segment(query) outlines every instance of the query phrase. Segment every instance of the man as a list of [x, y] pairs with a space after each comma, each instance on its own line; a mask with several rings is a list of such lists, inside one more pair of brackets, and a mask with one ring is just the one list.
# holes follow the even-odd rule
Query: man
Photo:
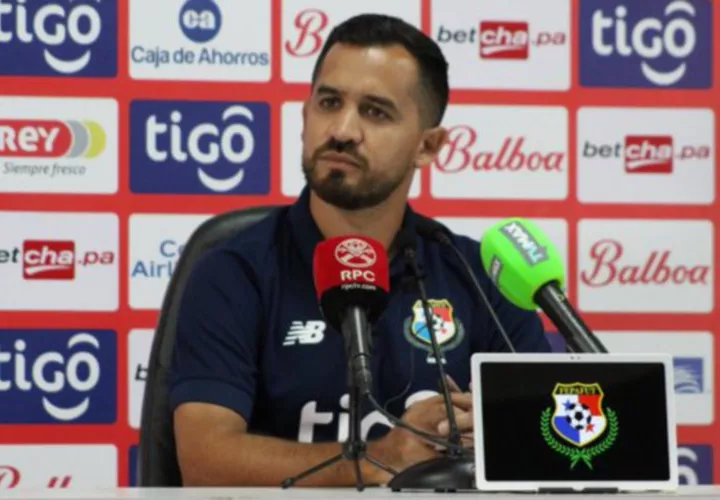
[[[437, 391], [437, 377], [417, 292], [407, 285], [405, 261], [394, 253], [393, 241], [402, 227], [413, 228], [419, 216], [406, 204], [415, 170], [432, 162], [446, 139], [446, 131], [439, 126], [448, 100], [447, 65], [438, 46], [418, 30], [396, 18], [362, 14], [334, 28], [320, 54], [313, 74], [311, 94], [303, 107], [303, 168], [308, 184], [296, 203], [278, 210], [199, 261], [184, 294], [179, 317], [171, 394], [179, 463], [185, 485], [273, 486], [339, 453], [348, 432], [346, 364], [342, 336], [324, 323], [317, 302], [312, 273], [313, 248], [324, 238], [346, 235], [366, 235], [385, 245], [391, 257], [391, 294], [388, 308], [378, 322], [373, 355], [374, 395], [388, 410], [412, 426], [439, 436], [448, 435], [445, 409]], [[417, 249], [437, 316], [435, 320], [449, 340], [443, 344], [446, 371], [456, 383], [453, 399], [463, 433], [472, 433], [472, 408], [469, 394], [458, 391], [469, 386], [469, 359], [472, 352], [508, 350], [456, 259], [445, 247], [417, 238]], [[455, 235], [454, 240], [470, 262], [518, 351], [550, 351], [538, 315], [516, 308], [501, 297], [481, 268], [478, 242]], [[391, 429], [376, 411], [362, 419], [370, 454], [398, 471], [439, 455], [436, 447], [399, 428]], [[344, 461], [298, 483], [302, 485], [342, 486], [355, 484], [353, 464]], [[385, 484], [390, 475], [363, 461], [362, 470], [366, 483]]]

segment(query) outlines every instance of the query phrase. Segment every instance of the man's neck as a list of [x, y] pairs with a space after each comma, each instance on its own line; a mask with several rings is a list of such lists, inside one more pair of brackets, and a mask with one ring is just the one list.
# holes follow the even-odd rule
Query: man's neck
[[388, 250], [402, 224], [406, 206], [406, 200], [399, 196], [392, 196], [379, 205], [368, 209], [348, 211], [340, 209], [321, 200], [314, 192], [310, 191], [310, 212], [322, 235], [326, 238], [348, 235], [354, 235], [365, 236], [377, 240]]

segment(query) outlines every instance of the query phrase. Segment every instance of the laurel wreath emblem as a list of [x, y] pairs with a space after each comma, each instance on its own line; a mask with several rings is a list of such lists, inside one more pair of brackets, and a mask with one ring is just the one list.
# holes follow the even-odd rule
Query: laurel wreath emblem
[[548, 408], [542, 412], [540, 425], [542, 436], [547, 444], [555, 451], [569, 458], [571, 462], [570, 467], [572, 470], [578, 462], [582, 460], [586, 464], [589, 469], [593, 470], [591, 459], [600, 455], [608, 450], [615, 442], [617, 438], [619, 430], [619, 426], [616, 412], [610, 408], [606, 408], [608, 420], [608, 427], [607, 434], [604, 440], [593, 446], [586, 448], [576, 448], [565, 445], [559, 441], [553, 436], [550, 423], [553, 411], [552, 408]]

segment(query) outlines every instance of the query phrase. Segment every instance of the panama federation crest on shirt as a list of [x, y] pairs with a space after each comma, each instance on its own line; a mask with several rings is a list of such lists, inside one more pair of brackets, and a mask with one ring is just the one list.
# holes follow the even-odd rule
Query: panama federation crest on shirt
[[541, 433], [546, 443], [556, 452], [569, 458], [571, 470], [581, 461], [589, 468], [593, 470], [592, 459], [604, 453], [613, 446], [618, 436], [619, 428], [617, 415], [614, 410], [603, 406], [604, 393], [598, 383], [575, 383], [557, 383], [552, 393], [554, 406], [546, 408], [541, 415]]
[[[433, 327], [441, 354], [457, 347], [461, 342], [465, 333], [461, 322], [454, 314], [453, 306], [448, 299], [429, 299]], [[412, 345], [428, 352], [427, 362], [431, 364], [437, 363], [432, 353], [432, 343], [421, 299], [417, 300], [412, 307], [412, 316], [405, 321], [403, 330], [407, 339]], [[444, 355], [441, 362], [446, 363]]]

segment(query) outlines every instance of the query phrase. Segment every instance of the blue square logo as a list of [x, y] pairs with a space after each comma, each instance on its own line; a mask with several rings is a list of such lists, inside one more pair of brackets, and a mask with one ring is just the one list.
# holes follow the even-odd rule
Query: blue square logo
[[118, 31], [117, 20], [118, 6], [116, 0], [50, 0], [46, 1], [0, 0], [0, 75], [79, 77], [115, 77], [117, 73], [117, 43]]
[[583, 0], [579, 2], [580, 28], [580, 85], [587, 87], [669, 88], [710, 88], [712, 84], [712, 52], [713, 16], [711, 0]]
[[117, 371], [117, 353], [116, 332], [108, 330], [0, 330], [0, 399], [3, 403], [0, 413], [0, 424], [111, 424], [116, 421]]
[[267, 103], [261, 102], [133, 101], [130, 107], [130, 190], [135, 193], [264, 195], [270, 192], [270, 109]]

